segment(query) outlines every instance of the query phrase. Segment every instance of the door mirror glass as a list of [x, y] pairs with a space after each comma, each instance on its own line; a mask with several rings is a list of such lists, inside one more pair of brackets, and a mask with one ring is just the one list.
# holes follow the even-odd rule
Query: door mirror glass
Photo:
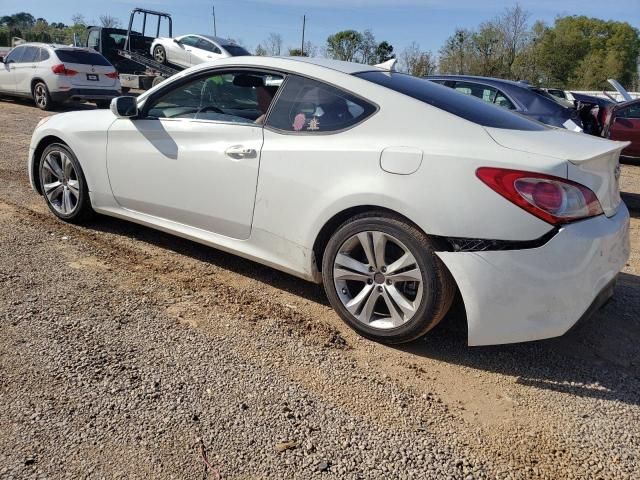
[[134, 117], [138, 115], [137, 98], [130, 96], [122, 96], [113, 99], [110, 106], [110, 109], [113, 114], [120, 118], [130, 118]]

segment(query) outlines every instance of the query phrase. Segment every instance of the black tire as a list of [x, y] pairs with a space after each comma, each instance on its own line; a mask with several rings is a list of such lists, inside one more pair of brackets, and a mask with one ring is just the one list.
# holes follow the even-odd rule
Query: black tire
[[[343, 320], [353, 329], [366, 338], [386, 344], [397, 344], [412, 341], [424, 335], [441, 321], [451, 307], [456, 291], [455, 282], [446, 267], [436, 255], [434, 242], [415, 226], [398, 217], [382, 212], [374, 212], [356, 216], [343, 223], [331, 237], [324, 252], [322, 264], [322, 275], [325, 290], [331, 304]], [[395, 238], [407, 247], [415, 258], [421, 272], [423, 284], [421, 302], [414, 315], [400, 326], [391, 328], [375, 328], [360, 321], [347, 310], [339, 296], [334, 283], [334, 263], [340, 249], [346, 241], [355, 235], [368, 231], [378, 231]]]
[[54, 107], [54, 102], [52, 101], [51, 96], [47, 87], [44, 82], [39, 81], [34, 84], [32, 92], [32, 97], [36, 106], [40, 109], [46, 111], [50, 110]]
[[110, 106], [111, 102], [108, 100], [99, 100], [101, 101], [96, 101], [95, 104], [98, 109], [106, 109], [110, 108]]
[[163, 46], [157, 44], [154, 48], [153, 53], [154, 61], [155, 59], [158, 63], [165, 64], [167, 63], [167, 59], [166, 52]]
[[166, 80], [164, 77], [160, 76], [155, 76], [152, 82], [152, 87], [154, 87], [159, 84], [165, 81]]
[[[55, 216], [66, 222], [77, 224], [84, 223], [94, 217], [95, 213], [91, 205], [88, 189], [85, 177], [81, 167], [74, 153], [64, 144], [55, 143], [48, 146], [43, 152], [40, 158], [38, 167], [40, 186], [47, 205]], [[74, 207], [69, 213], [64, 213], [54, 204], [55, 198], [52, 200], [46, 192], [45, 188], [45, 184], [48, 174], [45, 170], [45, 161], [50, 154], [54, 159], [59, 158], [61, 153], [65, 154], [67, 158], [71, 161], [75, 174], [71, 177], [77, 181], [77, 189], [78, 193]]]

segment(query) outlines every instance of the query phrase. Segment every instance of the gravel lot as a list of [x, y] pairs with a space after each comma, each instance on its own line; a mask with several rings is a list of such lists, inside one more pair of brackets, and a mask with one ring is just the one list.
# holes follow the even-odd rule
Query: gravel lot
[[640, 165], [623, 166], [623, 196], [632, 209], [632, 258], [621, 277], [615, 298], [600, 312], [562, 338], [528, 344], [479, 348], [467, 348], [462, 312], [455, 311], [425, 339], [397, 349], [366, 342], [346, 328], [328, 306], [321, 288], [261, 266], [169, 235], [106, 217], [85, 228], [56, 222], [40, 197], [30, 190], [24, 166], [31, 132], [43, 114], [26, 103], [0, 102], [0, 451], [0, 478], [213, 478], [238, 479], [269, 478], [461, 478], [637, 479], [640, 475]]

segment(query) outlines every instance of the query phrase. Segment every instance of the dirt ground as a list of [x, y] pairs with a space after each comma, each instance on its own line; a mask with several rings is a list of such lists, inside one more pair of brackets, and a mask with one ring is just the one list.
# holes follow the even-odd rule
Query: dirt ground
[[[640, 477], [640, 165], [623, 165], [622, 195], [631, 210], [632, 257], [621, 275], [615, 296], [602, 310], [561, 338], [525, 344], [477, 348], [467, 347], [463, 312], [453, 311], [427, 338], [396, 349], [372, 343], [352, 333], [329, 307], [321, 288], [259, 265], [159, 232], [105, 217], [81, 228], [57, 221], [29, 185], [25, 167], [31, 132], [44, 113], [25, 103], [0, 101], [0, 478], [216, 478], [216, 469], [225, 478], [514, 478], [573, 478], [632, 479]], [[212, 468], [205, 467], [200, 452], [204, 451]]]

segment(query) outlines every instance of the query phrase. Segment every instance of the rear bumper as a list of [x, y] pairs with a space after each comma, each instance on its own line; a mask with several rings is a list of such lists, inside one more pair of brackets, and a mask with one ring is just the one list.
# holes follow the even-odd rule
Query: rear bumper
[[57, 102], [64, 102], [72, 100], [75, 101], [80, 101], [84, 100], [88, 101], [105, 100], [110, 100], [121, 95], [120, 90], [75, 88], [65, 91], [51, 92], [51, 98]]
[[512, 343], [537, 340], [563, 335], [580, 319], [599, 307], [610, 297], [615, 279], [626, 263], [630, 254], [629, 231], [629, 213], [623, 202], [617, 213], [608, 219], [605, 215], [564, 226], [548, 243], [538, 248], [506, 251], [467, 252], [443, 252], [437, 253], [453, 275], [460, 289], [466, 309], [470, 345], [483, 345]]

